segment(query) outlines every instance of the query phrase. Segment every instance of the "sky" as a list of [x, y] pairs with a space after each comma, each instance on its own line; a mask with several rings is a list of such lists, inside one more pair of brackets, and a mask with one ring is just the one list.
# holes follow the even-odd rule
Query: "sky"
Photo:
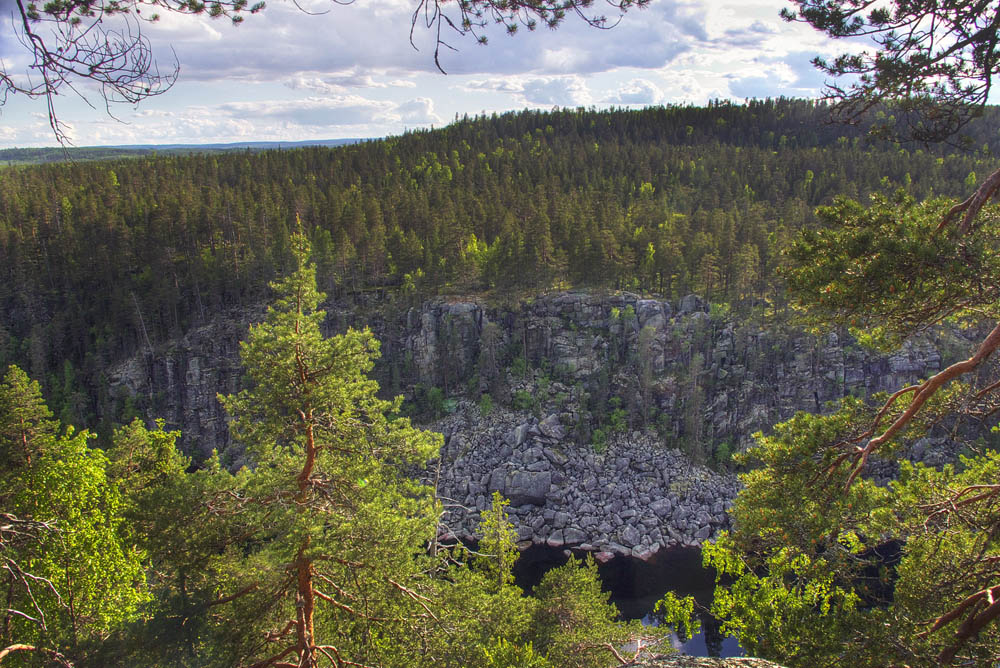
[[[710, 100], [776, 97], [813, 97], [820, 94], [824, 80], [809, 62], [815, 55], [832, 55], [844, 49], [805, 25], [785, 23], [779, 16], [783, 0], [652, 0], [647, 8], [629, 11], [612, 29], [596, 29], [571, 16], [556, 30], [521, 31], [512, 38], [499, 29], [489, 30], [487, 46], [453, 34], [444, 37], [456, 50], [442, 50], [443, 75], [433, 63], [433, 34], [418, 26], [409, 40], [415, 0], [357, 0], [346, 6], [327, 0], [271, 0], [266, 9], [234, 27], [228, 20], [164, 13], [159, 21], [141, 26], [163, 72], [179, 66], [179, 79], [168, 92], [135, 105], [111, 105], [109, 113], [99, 95], [84, 84], [55, 98], [56, 110], [75, 145], [186, 144], [382, 137], [411, 129], [445, 125], [460, 116], [529, 108], [641, 106], [668, 104], [703, 104]], [[47, 122], [45, 101], [12, 94], [0, 108], [0, 148], [57, 145]], [[0, 61], [11, 76], [27, 71], [27, 54], [18, 41], [11, 20], [12, 0], [0, 0]]]

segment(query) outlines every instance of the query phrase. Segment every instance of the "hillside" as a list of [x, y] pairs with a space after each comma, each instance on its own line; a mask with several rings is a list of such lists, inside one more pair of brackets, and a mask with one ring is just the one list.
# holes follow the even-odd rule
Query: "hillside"
[[289, 236], [298, 216], [312, 241], [322, 289], [337, 300], [356, 301], [375, 295], [398, 310], [438, 294], [477, 293], [500, 300], [553, 287], [624, 289], [675, 300], [694, 291], [712, 303], [746, 307], [767, 302], [771, 314], [783, 311], [778, 251], [795, 230], [815, 223], [813, 208], [839, 195], [864, 199], [873, 192], [905, 188], [916, 197], [957, 194], [992, 168], [996, 141], [988, 118], [972, 129], [976, 152], [946, 153], [867, 143], [859, 130], [825, 124], [827, 109], [811, 101], [777, 101], [623, 111], [527, 112], [461, 120], [443, 129], [344, 147], [147, 157], [9, 168], [0, 174], [0, 363], [17, 362], [42, 381], [58, 414], [77, 425], [119, 418], [130, 409], [106, 391], [102, 378], [109, 365], [142, 349], [151, 350], [226, 311], [253, 308], [267, 295], [267, 282], [290, 265]]

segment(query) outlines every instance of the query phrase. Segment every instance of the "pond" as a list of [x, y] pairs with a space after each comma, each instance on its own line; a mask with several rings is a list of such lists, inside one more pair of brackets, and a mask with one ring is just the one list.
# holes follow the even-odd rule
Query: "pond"
[[[611, 592], [611, 601], [615, 603], [624, 619], [641, 619], [645, 623], [654, 623], [651, 616], [655, 603], [668, 591], [673, 591], [680, 597], [691, 595], [706, 609], [711, 603], [714, 587], [714, 572], [702, 567], [701, 552], [699, 548], [670, 548], [659, 551], [649, 563], [630, 557], [618, 557], [598, 566], [604, 590]], [[522, 552], [514, 570], [517, 584], [528, 591], [537, 584], [548, 569], [567, 563], [568, 557], [564, 550], [543, 545], [533, 545]], [[742, 656], [742, 651], [736, 639], [721, 635], [718, 622], [705, 614], [702, 618], [702, 632], [687, 642], [676, 646], [685, 653], [696, 656]]]

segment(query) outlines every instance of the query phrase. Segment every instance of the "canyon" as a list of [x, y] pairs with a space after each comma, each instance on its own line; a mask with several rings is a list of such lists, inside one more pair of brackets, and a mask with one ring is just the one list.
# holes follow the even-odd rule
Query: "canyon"
[[[440, 297], [419, 304], [387, 303], [371, 295], [327, 304], [327, 333], [369, 325], [383, 344], [375, 375], [386, 393], [403, 392], [417, 406], [421, 397], [437, 397], [436, 405], [415, 415], [445, 438], [440, 458], [420, 474], [436, 486], [444, 504], [441, 539], [474, 540], [480, 512], [489, 507], [494, 490], [510, 499], [509, 513], [522, 547], [537, 545], [591, 553], [601, 562], [620, 555], [648, 560], [665, 548], [697, 546], [728, 526], [726, 511], [740, 488], [729, 458], [752, 443], [752, 435], [801, 410], [822, 410], [825, 403], [852, 394], [860, 397], [891, 390], [932, 374], [967, 351], [970, 344], [961, 331], [941, 330], [886, 355], [864, 349], [843, 331], [814, 335], [797, 328], [764, 304], [746, 309], [742, 318], [693, 294], [672, 302], [625, 293], [555, 292], [516, 300]], [[240, 388], [239, 341], [262, 311], [224, 315], [168, 344], [147, 349], [110, 370], [113, 394], [126, 398], [148, 419], [163, 418], [168, 427], [181, 429], [183, 448], [198, 460], [216, 449], [233, 469], [242, 464], [239, 444], [232, 443], [217, 395]], [[934, 464], [950, 456], [947, 441], [924, 439], [913, 446], [911, 456]]]

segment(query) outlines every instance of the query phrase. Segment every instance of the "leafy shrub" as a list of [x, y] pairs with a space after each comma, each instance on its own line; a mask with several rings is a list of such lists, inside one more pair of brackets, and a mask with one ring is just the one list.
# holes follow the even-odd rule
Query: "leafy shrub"
[[607, 442], [608, 434], [606, 429], [595, 429], [593, 432], [591, 441], [592, 443], [592, 447], [595, 453], [601, 454], [607, 451]]
[[519, 410], [534, 411], [537, 406], [537, 402], [534, 396], [527, 390], [519, 390], [515, 392], [512, 403], [515, 410]]

